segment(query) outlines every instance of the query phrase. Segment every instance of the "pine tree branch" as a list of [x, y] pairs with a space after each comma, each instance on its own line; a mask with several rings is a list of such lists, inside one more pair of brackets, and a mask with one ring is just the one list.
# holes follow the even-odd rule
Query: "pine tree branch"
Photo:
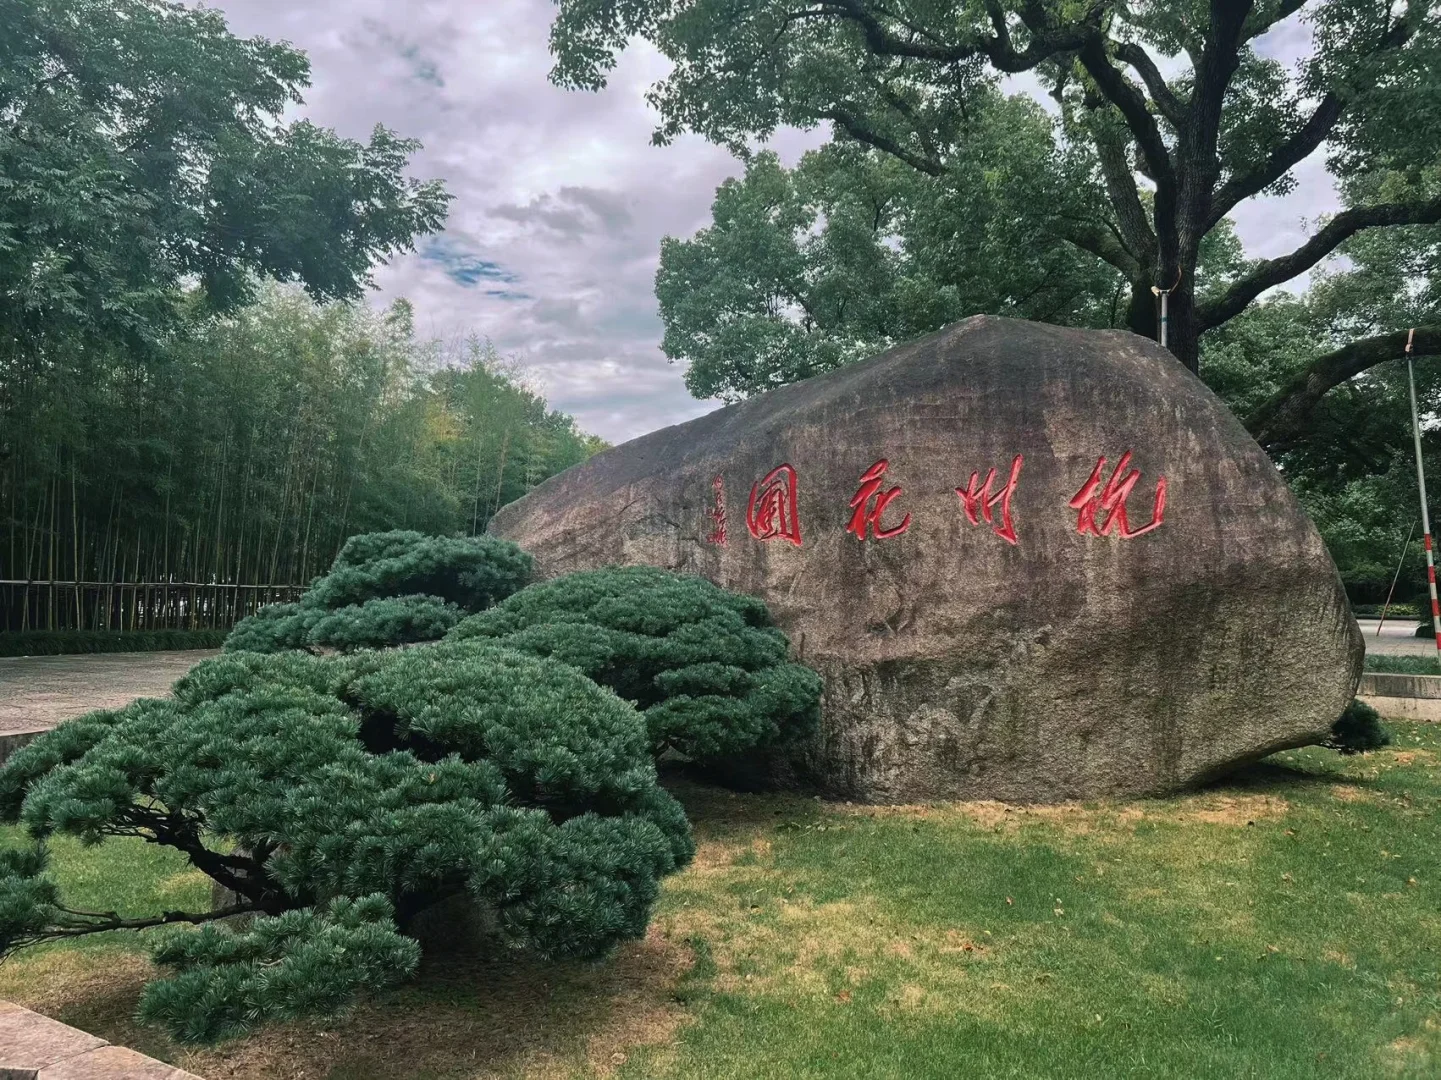
[[[1381, 363], [1403, 357], [1409, 329], [1357, 340], [1317, 358], [1269, 400], [1252, 411], [1242, 422], [1258, 442], [1269, 449], [1283, 449], [1304, 431], [1306, 421], [1322, 398], [1330, 389]], [[1414, 332], [1412, 357], [1441, 356], [1441, 325], [1418, 327]]]
[[1441, 197], [1426, 202], [1416, 201], [1354, 208], [1336, 215], [1306, 243], [1288, 255], [1259, 262], [1249, 274], [1237, 281], [1221, 296], [1198, 306], [1199, 325], [1204, 330], [1220, 325], [1237, 315], [1253, 300], [1267, 289], [1285, 282], [1317, 264], [1345, 240], [1363, 229], [1397, 225], [1421, 225], [1441, 222]]
[[73, 910], [61, 907], [55, 908], [64, 917], [56, 925], [15, 940], [4, 955], [11, 956], [23, 949], [49, 941], [67, 939], [120, 930], [141, 930], [163, 925], [181, 923], [200, 924], [242, 914], [258, 912], [259, 908], [250, 903], [232, 905], [206, 912], [169, 911], [155, 917], [127, 919], [114, 912], [99, 913]]

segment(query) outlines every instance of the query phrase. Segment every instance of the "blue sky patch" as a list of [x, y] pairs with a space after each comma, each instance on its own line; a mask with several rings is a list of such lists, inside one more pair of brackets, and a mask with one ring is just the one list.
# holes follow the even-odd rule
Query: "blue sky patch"
[[471, 251], [466, 250], [454, 240], [443, 236], [428, 242], [420, 251], [420, 260], [439, 266], [451, 280], [465, 287], [474, 287], [483, 282], [490, 281], [512, 284], [518, 281], [517, 276], [497, 263], [483, 258]]

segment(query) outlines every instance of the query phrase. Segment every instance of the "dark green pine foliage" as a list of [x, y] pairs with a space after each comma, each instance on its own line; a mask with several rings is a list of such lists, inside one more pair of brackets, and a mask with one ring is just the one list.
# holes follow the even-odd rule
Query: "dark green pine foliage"
[[1392, 742], [1391, 734], [1381, 722], [1380, 715], [1374, 707], [1354, 698], [1333, 725], [1324, 745], [1343, 754], [1356, 754], [1383, 748]]
[[[163, 942], [155, 958], [172, 972], [146, 989], [140, 1011], [181, 1039], [204, 1041], [230, 1036], [260, 1021], [342, 1009], [358, 991], [394, 984], [415, 970], [420, 948], [406, 932], [427, 907], [467, 896], [505, 944], [551, 956], [591, 957], [644, 932], [662, 877], [688, 862], [694, 848], [681, 807], [658, 785], [645, 723], [631, 706], [569, 666], [479, 639], [332, 656], [234, 652], [203, 662], [176, 685], [174, 699], [150, 700], [68, 721], [17, 752], [0, 769], [0, 818], [27, 826], [35, 850], [0, 852], [0, 955], [53, 938], [178, 922], [206, 923]], [[68, 909], [45, 870], [44, 839], [58, 832], [92, 843], [127, 835], [174, 847], [236, 899], [211, 911], [128, 919]], [[254, 914], [242, 930], [214, 920], [240, 911]]]
[[625, 567], [580, 572], [531, 586], [454, 627], [448, 640], [493, 639], [520, 651], [566, 661], [641, 709], [656, 753], [672, 750], [692, 759], [715, 759], [779, 743], [811, 731], [818, 721], [821, 680], [812, 670], [787, 661], [788, 643], [759, 599], [726, 591], [701, 578], [678, 575], [650, 567]]
[[349, 650], [438, 640], [468, 612], [478, 611], [523, 587], [531, 575], [532, 559], [513, 543], [487, 536], [440, 537], [404, 530], [354, 535], [344, 545], [327, 574], [315, 580], [298, 603], [272, 605], [237, 624], [224, 646], [226, 651], [274, 652], [320, 646]]

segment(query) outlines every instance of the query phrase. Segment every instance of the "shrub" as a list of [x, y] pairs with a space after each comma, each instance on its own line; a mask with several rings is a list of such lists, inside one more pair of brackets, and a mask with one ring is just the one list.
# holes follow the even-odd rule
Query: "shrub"
[[532, 569], [532, 558], [513, 543], [488, 536], [464, 537], [435, 537], [407, 530], [352, 536], [341, 549], [329, 573], [313, 582], [302, 603], [331, 610], [378, 598], [411, 595], [435, 596], [468, 611], [478, 611], [518, 590], [528, 582]]
[[[1387, 620], [1395, 620], [1416, 619], [1420, 613], [1420, 608], [1415, 603], [1403, 603], [1380, 604], [1370, 604], [1360, 603], [1352, 604], [1353, 615], [1357, 618], [1380, 618], [1384, 612]], [[1429, 601], [1425, 609], [1429, 611]]]
[[134, 631], [34, 631], [0, 632], [0, 657], [211, 649], [220, 648], [228, 633], [223, 629], [158, 629]]
[[316, 579], [298, 603], [272, 605], [237, 623], [223, 647], [228, 651], [276, 652], [314, 647], [330, 647], [347, 650], [439, 640], [466, 612], [475, 612], [523, 587], [532, 572], [532, 558], [512, 543], [491, 537], [436, 537], [400, 530], [353, 536], [346, 542], [326, 575]]
[[321, 615], [318, 611], [312, 613], [303, 612], [300, 603], [280, 603], [262, 607], [253, 615], [238, 621], [223, 644], [224, 651], [250, 651], [260, 653], [272, 653], [284, 650], [302, 648], [306, 643], [307, 626], [306, 617], [310, 613], [313, 621]]
[[[463, 896], [486, 912], [501, 942], [552, 956], [591, 957], [644, 932], [661, 877], [686, 864], [693, 851], [681, 807], [658, 785], [645, 724], [634, 709], [569, 666], [479, 639], [335, 656], [231, 652], [196, 666], [167, 700], [148, 700], [68, 721], [16, 752], [0, 770], [0, 817], [24, 823], [37, 843], [33, 849], [0, 853], [0, 955], [51, 938], [178, 922], [205, 923], [203, 930], [172, 931], [154, 955], [171, 973], [146, 988], [140, 1011], [182, 1040], [213, 1041], [265, 1020], [340, 1009], [360, 990], [394, 984], [414, 971], [420, 948], [408, 932], [425, 908]], [[68, 833], [91, 843], [124, 834], [175, 847], [236, 901], [203, 912], [166, 912], [136, 919], [68, 910], [46, 868], [45, 837]], [[215, 921], [239, 911], [254, 914], [243, 931]]]
[[1380, 721], [1379, 713], [1372, 707], [1354, 698], [1333, 725], [1331, 732], [1324, 745], [1343, 754], [1354, 754], [1383, 748], [1392, 742], [1390, 734]]
[[331, 646], [345, 650], [363, 647], [373, 648], [438, 640], [466, 614], [460, 607], [433, 596], [401, 596], [373, 599], [324, 613], [306, 629], [305, 639], [307, 644]]
[[563, 660], [642, 709], [655, 751], [673, 750], [693, 759], [712, 759], [782, 742], [813, 729], [818, 718], [821, 681], [813, 671], [787, 661], [788, 643], [759, 599], [726, 591], [701, 578], [677, 575], [651, 567], [629, 567], [580, 572], [528, 587], [488, 610], [460, 622], [448, 635], [449, 640], [489, 639], [534, 655]]

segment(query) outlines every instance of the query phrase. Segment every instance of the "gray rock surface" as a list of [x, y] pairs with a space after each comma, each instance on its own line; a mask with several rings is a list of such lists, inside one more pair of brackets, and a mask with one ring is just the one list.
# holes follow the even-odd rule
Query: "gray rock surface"
[[531, 551], [544, 577], [609, 564], [646, 563], [695, 574], [766, 599], [798, 656], [825, 677], [822, 730], [778, 772], [835, 794], [875, 801], [980, 798], [1032, 801], [1163, 793], [1189, 786], [1275, 750], [1319, 741], [1354, 693], [1363, 655], [1362, 640], [1323, 542], [1267, 457], [1216, 397], [1155, 344], [1125, 332], [1095, 332], [979, 316], [857, 364], [644, 436], [552, 478], [493, 518], [490, 529]]

